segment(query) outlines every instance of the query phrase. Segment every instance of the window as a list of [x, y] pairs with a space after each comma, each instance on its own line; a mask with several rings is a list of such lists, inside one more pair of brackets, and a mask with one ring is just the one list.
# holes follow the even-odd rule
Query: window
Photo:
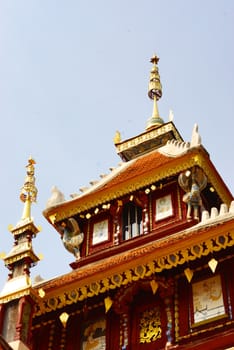
[[127, 240], [142, 234], [143, 230], [142, 229], [142, 208], [138, 206], [131, 202], [126, 204], [125, 205], [123, 209], [123, 240]]

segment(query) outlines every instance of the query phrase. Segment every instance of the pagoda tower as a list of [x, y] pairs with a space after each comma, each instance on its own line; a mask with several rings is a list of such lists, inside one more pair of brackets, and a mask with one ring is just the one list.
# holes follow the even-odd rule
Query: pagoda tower
[[5, 342], [9, 344], [9, 348], [15, 350], [26, 350], [31, 349], [30, 344], [30, 340], [31, 323], [33, 312], [35, 302], [38, 294], [33, 291], [30, 275], [30, 268], [34, 266], [39, 260], [32, 247], [32, 240], [40, 230], [36, 227], [31, 216], [31, 204], [36, 201], [37, 195], [37, 189], [35, 185], [34, 167], [35, 163], [34, 159], [30, 158], [26, 167], [27, 171], [25, 181], [20, 193], [20, 198], [24, 204], [22, 217], [15, 227], [9, 228], [14, 238], [14, 245], [10, 252], [3, 259], [6, 267], [9, 269], [8, 279], [0, 295], [0, 321], [1, 319], [0, 330]]

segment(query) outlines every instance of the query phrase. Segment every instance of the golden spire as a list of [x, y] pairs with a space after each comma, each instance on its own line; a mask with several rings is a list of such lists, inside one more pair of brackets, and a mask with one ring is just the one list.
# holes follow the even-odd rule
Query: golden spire
[[147, 123], [146, 130], [147, 130], [153, 127], [158, 126], [164, 123], [163, 119], [159, 116], [158, 108], [157, 105], [157, 101], [161, 98], [162, 94], [162, 88], [160, 80], [160, 76], [158, 70], [157, 64], [159, 60], [159, 59], [155, 54], [151, 59], [150, 61], [153, 65], [151, 70], [148, 91], [148, 97], [154, 101], [153, 112], [152, 116], [149, 119]]
[[20, 199], [25, 203], [24, 206], [23, 214], [21, 220], [29, 219], [30, 221], [31, 217], [31, 206], [32, 202], [36, 202], [37, 196], [37, 189], [35, 185], [34, 166], [34, 164], [36, 164], [35, 160], [31, 157], [28, 159], [28, 163], [26, 167], [27, 169], [27, 174], [25, 178], [25, 181], [20, 193]]

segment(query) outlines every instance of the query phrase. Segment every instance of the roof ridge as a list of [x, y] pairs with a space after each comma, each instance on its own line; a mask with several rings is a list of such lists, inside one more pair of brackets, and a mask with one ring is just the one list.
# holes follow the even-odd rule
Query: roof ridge
[[89, 187], [84, 187], [80, 188], [80, 191], [83, 193], [75, 193], [70, 195], [73, 199], [84, 196], [82, 195], [87, 195], [88, 193], [93, 191], [93, 190], [97, 189], [104, 184], [114, 177], [117, 174], [123, 170], [124, 170], [125, 167], [129, 166], [129, 163], [131, 163], [136, 160], [134, 159], [128, 162], [121, 162], [115, 167], [110, 167], [110, 173], [106, 174], [100, 174], [100, 179], [96, 180], [93, 180], [89, 182], [91, 186]]
[[206, 210], [203, 211], [202, 214], [201, 222], [198, 225], [214, 222], [216, 222], [222, 219], [224, 219], [229, 218], [233, 216], [234, 218], [234, 201], [233, 199], [228, 208], [228, 205], [225, 203], [221, 203], [219, 211], [216, 207], [212, 207], [210, 211]]

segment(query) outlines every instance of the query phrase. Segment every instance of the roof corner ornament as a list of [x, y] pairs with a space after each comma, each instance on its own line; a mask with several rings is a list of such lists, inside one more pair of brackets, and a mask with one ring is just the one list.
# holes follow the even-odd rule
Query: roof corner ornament
[[159, 59], [155, 54], [151, 59], [150, 61], [153, 65], [151, 70], [148, 91], [148, 97], [154, 101], [153, 112], [152, 116], [151, 116], [147, 122], [146, 130], [148, 130], [152, 128], [153, 127], [162, 125], [164, 122], [162, 118], [160, 117], [157, 104], [157, 101], [161, 98], [162, 94], [162, 88], [160, 80], [160, 77], [157, 66]]
[[201, 137], [198, 131], [198, 125], [196, 124], [194, 124], [193, 131], [192, 130], [192, 135], [190, 145], [190, 147], [195, 147], [201, 145], [202, 141], [201, 142]]
[[[181, 188], [186, 192], [183, 197], [183, 201], [187, 204], [187, 221], [191, 221], [192, 219], [199, 221], [200, 215], [200, 209], [202, 205], [201, 191], [206, 187], [207, 183], [207, 178], [202, 169], [196, 166], [194, 166], [191, 170], [187, 170], [181, 173], [178, 178], [178, 182]], [[192, 217], [192, 210], [193, 212], [193, 219]]]
[[171, 108], [169, 111], [169, 113], [168, 118], [169, 122], [173, 122], [174, 118], [174, 114]]
[[78, 222], [73, 218], [69, 218], [61, 223], [60, 229], [62, 241], [66, 249], [75, 256], [76, 260], [80, 260], [80, 247], [83, 242], [84, 238], [84, 234], [80, 229]]
[[61, 203], [65, 201], [65, 197], [63, 193], [55, 186], [54, 185], [51, 189], [51, 196], [47, 201], [46, 205], [46, 209]]
[[27, 220], [31, 220], [31, 203], [36, 202], [37, 196], [37, 189], [35, 185], [35, 179], [34, 172], [35, 174], [35, 169], [34, 165], [36, 164], [35, 160], [31, 157], [28, 159], [28, 163], [26, 166], [27, 170], [26, 173], [27, 173], [23, 187], [21, 188], [20, 197], [21, 201], [25, 203], [24, 206], [23, 214], [21, 220], [22, 221]]

